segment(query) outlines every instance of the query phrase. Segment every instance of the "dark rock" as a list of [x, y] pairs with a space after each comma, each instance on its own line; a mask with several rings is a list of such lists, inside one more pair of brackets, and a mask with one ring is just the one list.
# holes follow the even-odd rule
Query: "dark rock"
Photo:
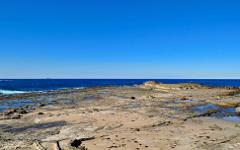
[[93, 111], [98, 112], [99, 112], [99, 109], [95, 108], [94, 107]]
[[137, 98], [135, 97], [131, 97], [132, 100], [135, 100]]
[[189, 100], [185, 97], [182, 97], [181, 100]]
[[39, 104], [39, 107], [43, 107], [47, 105], [46, 104]]
[[139, 132], [140, 130], [141, 129], [137, 128], [134, 130]]
[[44, 115], [44, 113], [43, 112], [39, 112], [38, 115]]
[[13, 114], [17, 112], [17, 109], [9, 109], [5, 114], [5, 115], [9, 115]]
[[73, 140], [70, 144], [72, 147], [78, 148], [82, 150], [87, 150], [87, 148], [83, 146], [81, 146], [82, 142], [85, 141], [96, 139], [93, 137], [88, 137], [86, 138], [82, 138]]
[[173, 124], [171, 121], [165, 121], [155, 124], [153, 124], [152, 127], [165, 126], [167, 126]]
[[78, 148], [82, 143], [81, 139], [76, 139], [69, 144], [73, 147], [74, 147]]

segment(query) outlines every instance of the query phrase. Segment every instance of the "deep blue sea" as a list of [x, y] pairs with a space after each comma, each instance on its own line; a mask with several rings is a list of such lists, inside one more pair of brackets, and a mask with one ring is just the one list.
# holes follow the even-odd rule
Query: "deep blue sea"
[[10, 94], [26, 92], [37, 91], [41, 91], [54, 90], [68, 88], [82, 88], [86, 87], [105, 86], [122, 86], [126, 85], [129, 86], [137, 84], [140, 84], [146, 81], [153, 80], [163, 83], [170, 83], [168, 84], [177, 83], [198, 83], [203, 85], [214, 86], [229, 86], [240, 87], [240, 80], [230, 80], [226, 79], [222, 80], [216, 79], [217, 80], [209, 79], [0, 79], [0, 93], [5, 94]]

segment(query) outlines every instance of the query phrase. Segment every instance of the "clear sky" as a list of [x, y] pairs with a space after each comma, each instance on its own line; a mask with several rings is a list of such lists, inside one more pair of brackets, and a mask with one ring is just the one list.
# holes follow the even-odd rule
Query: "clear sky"
[[37, 0], [1, 0], [0, 5], [0, 78], [240, 78], [240, 1], [235, 0]]

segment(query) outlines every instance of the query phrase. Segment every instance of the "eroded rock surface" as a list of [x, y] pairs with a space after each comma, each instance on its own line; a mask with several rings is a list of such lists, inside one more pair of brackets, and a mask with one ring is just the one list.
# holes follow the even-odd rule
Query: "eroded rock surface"
[[[121, 150], [135, 150], [139, 149], [144, 150], [181, 150], [204, 149], [216, 150], [235, 149], [240, 149], [240, 124], [236, 118], [239, 111], [239, 88], [210, 87], [194, 84], [163, 84], [155, 82], [147, 82], [141, 85], [132, 87], [102, 87], [76, 90], [64, 92], [53, 92], [48, 95], [32, 94], [17, 96], [12, 96], [18, 98], [33, 99], [36, 104], [18, 108], [10, 109], [2, 114], [0, 121], [0, 149], [7, 150], [17, 149], [24, 150], [66, 150], [70, 149], [93, 150], [108, 150], [112, 149]], [[236, 120], [231, 120], [227, 117], [235, 118]]]

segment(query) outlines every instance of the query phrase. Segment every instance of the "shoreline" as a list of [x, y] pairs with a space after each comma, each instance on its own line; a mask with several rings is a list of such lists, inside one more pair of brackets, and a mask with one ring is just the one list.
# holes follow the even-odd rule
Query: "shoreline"
[[[5, 99], [7, 100], [17, 98], [23, 98], [39, 96], [45, 95], [60, 94], [66, 93], [79, 92], [80, 90], [89, 89], [101, 88], [114, 87], [122, 87], [126, 86], [129, 87], [133, 87], [141, 85], [142, 84], [138, 84], [130, 86], [128, 85], [117, 85], [103, 86], [85, 87], [81, 87], [67, 88], [63, 88], [48, 90], [27, 91], [18, 91], [23, 93], [7, 94], [0, 93], [0, 100], [4, 100]], [[227, 89], [240, 90], [240, 85], [239, 87], [233, 86], [212, 86], [201, 84], [189, 82], [185, 82], [187, 83], [174, 83], [166, 84], [167, 85], [174, 85], [178, 84], [179, 85], [183, 85], [192, 84], [205, 87], [208, 88], [220, 88]], [[166, 83], [158, 83], [160, 84], [164, 84]]]

